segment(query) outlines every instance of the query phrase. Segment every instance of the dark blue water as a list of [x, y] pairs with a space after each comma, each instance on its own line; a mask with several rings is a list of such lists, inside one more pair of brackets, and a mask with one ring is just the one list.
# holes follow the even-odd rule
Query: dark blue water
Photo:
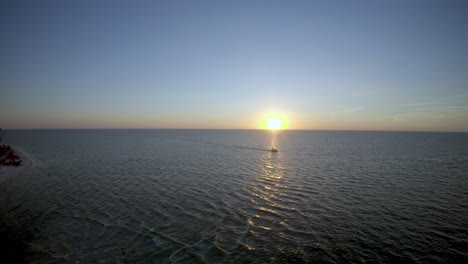
[[[468, 263], [468, 133], [283, 131], [273, 134], [268, 131], [213, 130], [11, 130], [6, 132], [5, 142], [19, 147], [34, 159], [35, 165], [0, 185], [2, 239], [8, 242], [14, 237], [14, 244], [29, 263], [119, 263], [122, 259], [121, 248], [125, 248], [127, 263], [375, 263]], [[266, 150], [277, 144], [280, 150], [277, 154]]]

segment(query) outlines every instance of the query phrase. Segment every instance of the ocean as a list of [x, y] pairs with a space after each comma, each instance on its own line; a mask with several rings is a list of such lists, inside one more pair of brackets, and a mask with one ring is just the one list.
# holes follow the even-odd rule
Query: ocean
[[[4, 143], [16, 146], [33, 158], [34, 165], [0, 184], [0, 222], [2, 246], [15, 254], [17, 262], [34, 263], [396, 263], [468, 263], [468, 133], [312, 131], [208, 130], [6, 130]], [[279, 153], [268, 151], [277, 144]]]

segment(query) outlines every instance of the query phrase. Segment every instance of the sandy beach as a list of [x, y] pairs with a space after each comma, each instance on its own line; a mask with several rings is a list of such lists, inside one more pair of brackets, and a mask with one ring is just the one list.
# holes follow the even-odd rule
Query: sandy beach
[[9, 179], [13, 176], [24, 171], [30, 167], [33, 166], [34, 162], [32, 158], [27, 154], [20, 149], [18, 148], [13, 147], [13, 148], [19, 157], [20, 156], [22, 163], [21, 165], [17, 167], [13, 166], [4, 166], [2, 165], [0, 169], [0, 184], [1, 184]]

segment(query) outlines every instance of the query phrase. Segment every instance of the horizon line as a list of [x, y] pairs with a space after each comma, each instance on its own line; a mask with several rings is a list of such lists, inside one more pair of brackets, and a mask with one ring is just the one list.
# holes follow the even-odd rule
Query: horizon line
[[425, 130], [384, 130], [360, 129], [286, 129], [274, 130], [258, 128], [0, 128], [5, 131], [8, 130], [241, 130], [264, 131], [269, 131], [273, 132], [280, 131], [325, 131], [348, 132], [416, 132], [439, 133], [468, 133], [468, 131], [463, 131]]

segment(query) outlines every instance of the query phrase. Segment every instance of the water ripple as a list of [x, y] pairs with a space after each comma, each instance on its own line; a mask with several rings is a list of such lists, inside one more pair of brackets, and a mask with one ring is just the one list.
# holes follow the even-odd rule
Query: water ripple
[[[468, 262], [467, 214], [468, 136], [464, 134], [424, 134], [430, 143], [421, 141], [419, 133], [331, 132], [291, 131], [281, 133], [274, 139], [264, 131], [206, 131], [152, 130], [66, 131], [15, 131], [8, 139], [32, 155], [36, 161], [34, 168], [0, 186], [1, 225], [25, 234], [24, 243], [32, 263], [115, 263], [122, 258], [121, 249], [125, 250], [128, 263], [343, 263], [349, 262], [462, 263]], [[275, 140], [280, 147], [280, 152], [258, 151], [268, 149]]]

